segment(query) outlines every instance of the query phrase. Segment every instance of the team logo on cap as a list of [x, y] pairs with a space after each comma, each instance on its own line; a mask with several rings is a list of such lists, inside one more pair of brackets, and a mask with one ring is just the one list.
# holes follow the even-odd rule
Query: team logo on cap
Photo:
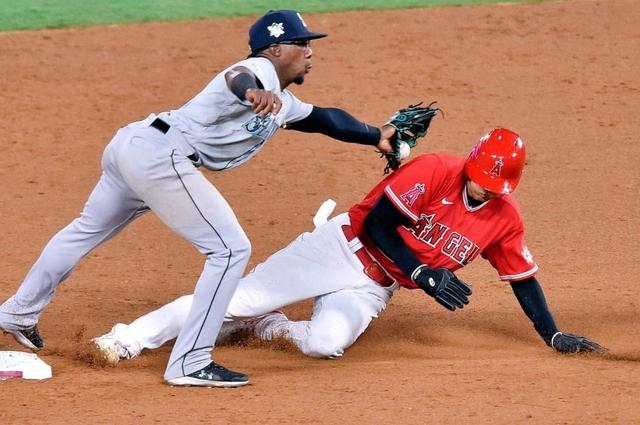
[[300, 14], [301, 13], [297, 13], [296, 12], [297, 16], [305, 28], [307, 27], [307, 24], [306, 23]]
[[284, 27], [283, 23], [273, 23], [267, 27], [270, 36], [277, 38], [284, 34]]
[[501, 171], [504, 164], [502, 158], [498, 158], [495, 162], [493, 167], [490, 172], [491, 175], [498, 177], [501, 175]]

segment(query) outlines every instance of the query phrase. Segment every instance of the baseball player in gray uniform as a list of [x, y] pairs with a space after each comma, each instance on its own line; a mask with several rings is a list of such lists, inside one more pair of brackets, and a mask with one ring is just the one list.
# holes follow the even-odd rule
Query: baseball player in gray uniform
[[222, 324], [227, 307], [250, 257], [251, 245], [228, 203], [197, 168], [201, 166], [214, 171], [231, 169], [251, 159], [280, 128], [321, 133], [342, 141], [376, 146], [382, 152], [391, 152], [390, 138], [395, 130], [386, 126], [379, 128], [364, 124], [340, 109], [318, 107], [301, 101], [285, 88], [292, 84], [302, 84], [311, 67], [311, 40], [326, 37], [324, 33], [310, 32], [300, 14], [290, 10], [269, 11], [253, 24], [249, 32], [250, 57], [220, 72], [199, 94], [178, 109], [150, 116], [119, 129], [104, 151], [102, 159], [102, 174], [79, 216], [50, 240], [14, 295], [0, 306], [0, 327], [34, 352], [45, 346], [38, 332], [37, 323], [46, 306], [51, 302], [56, 288], [71, 272], [80, 260], [99, 244], [113, 237], [139, 216], [151, 210], [171, 229], [190, 242], [206, 257], [205, 266], [196, 284], [192, 304], [172, 350], [164, 378], [171, 385], [240, 386], [248, 383], [248, 376], [227, 369], [211, 360], [211, 353]]

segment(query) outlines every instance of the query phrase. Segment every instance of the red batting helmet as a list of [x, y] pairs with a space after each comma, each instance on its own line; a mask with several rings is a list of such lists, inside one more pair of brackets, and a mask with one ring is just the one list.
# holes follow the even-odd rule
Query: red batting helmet
[[525, 148], [523, 140], [516, 133], [504, 128], [497, 128], [481, 137], [478, 143], [471, 152], [465, 163], [465, 171], [468, 178], [485, 189], [495, 193], [508, 194], [515, 190], [521, 177], [525, 161]]

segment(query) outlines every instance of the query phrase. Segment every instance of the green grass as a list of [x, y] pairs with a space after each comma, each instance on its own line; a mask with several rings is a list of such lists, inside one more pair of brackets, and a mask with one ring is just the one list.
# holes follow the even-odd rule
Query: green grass
[[[316, 12], [392, 8], [406, 8], [442, 5], [459, 5], [473, 3], [498, 3], [506, 0], [308, 0], [304, 1], [296, 0], [155, 0], [0, 0], [0, 31], [51, 28], [133, 22], [194, 19], [212, 17], [227, 17], [247, 15], [260, 15], [270, 9], [295, 9], [305, 13]], [[507, 0], [513, 2], [524, 2], [533, 0]]]

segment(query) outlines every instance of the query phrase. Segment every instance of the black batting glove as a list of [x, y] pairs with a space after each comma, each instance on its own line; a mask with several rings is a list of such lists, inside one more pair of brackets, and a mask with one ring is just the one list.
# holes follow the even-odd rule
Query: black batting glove
[[431, 269], [427, 265], [422, 265], [415, 269], [411, 276], [412, 281], [414, 282], [429, 295], [435, 298], [435, 300], [449, 310], [453, 311], [457, 308], [463, 308], [468, 302], [468, 298], [472, 293], [471, 288], [466, 284], [455, 276], [452, 272], [445, 268]]
[[561, 353], [566, 354], [573, 354], [583, 352], [598, 352], [602, 353], [607, 351], [607, 349], [596, 343], [584, 337], [571, 334], [568, 333], [556, 332], [553, 336], [550, 344], [552, 348]]

